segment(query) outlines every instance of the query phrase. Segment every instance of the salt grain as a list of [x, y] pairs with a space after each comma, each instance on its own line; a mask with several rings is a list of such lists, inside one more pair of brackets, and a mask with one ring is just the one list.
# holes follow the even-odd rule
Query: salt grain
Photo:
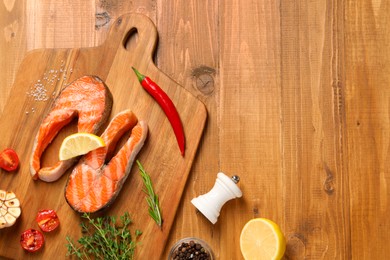
[[[26, 95], [30, 96], [34, 101], [39, 102], [46, 102], [50, 97], [55, 99], [56, 93], [54, 89], [50, 96], [48, 93], [48, 89], [52, 89], [61, 79], [64, 81], [63, 85], [66, 86], [68, 85], [67, 81], [67, 75], [68, 70], [64, 68], [65, 64], [64, 60], [61, 60], [61, 64], [59, 69], [50, 69], [46, 71], [43, 75], [41, 79], [39, 79], [31, 86], [30, 90], [26, 92]], [[26, 111], [26, 116], [30, 112], [34, 113], [36, 108], [32, 107], [30, 111]], [[73, 71], [72, 67], [69, 71], [69, 76]]]

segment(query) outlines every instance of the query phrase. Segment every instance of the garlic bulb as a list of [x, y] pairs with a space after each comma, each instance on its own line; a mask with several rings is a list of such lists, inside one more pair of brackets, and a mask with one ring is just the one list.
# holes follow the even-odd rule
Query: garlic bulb
[[0, 190], [0, 229], [7, 227], [9, 227], [15, 224], [16, 220], [21, 214], [20, 202], [19, 201], [16, 197], [16, 196], [13, 192], [9, 192], [2, 190]]

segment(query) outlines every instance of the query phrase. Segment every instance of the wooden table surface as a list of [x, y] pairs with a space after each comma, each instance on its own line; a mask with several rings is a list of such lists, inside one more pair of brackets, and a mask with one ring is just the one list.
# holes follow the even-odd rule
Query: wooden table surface
[[[386, 259], [390, 254], [390, 173], [389, 168], [390, 138], [390, 1], [355, 0], [330, 1], [316, 0], [209, 1], [189, 0], [184, 1], [106, 0], [95, 1], [29, 0], [2, 0], [0, 4], [0, 90], [0, 112], [5, 104], [9, 95], [18, 67], [28, 51], [39, 48], [68, 48], [96, 46], [103, 43], [114, 20], [125, 13], [142, 13], [153, 20], [160, 36], [154, 60], [158, 68], [200, 99], [208, 109], [208, 120], [176, 217], [165, 252], [180, 238], [191, 236], [199, 237], [209, 243], [218, 259], [242, 259], [239, 247], [239, 235], [244, 224], [252, 218], [265, 217], [273, 220], [281, 226], [287, 240], [285, 259]], [[210, 190], [219, 171], [232, 175], [239, 175], [243, 197], [229, 202], [223, 207], [217, 223], [213, 225], [194, 209], [189, 200]]]

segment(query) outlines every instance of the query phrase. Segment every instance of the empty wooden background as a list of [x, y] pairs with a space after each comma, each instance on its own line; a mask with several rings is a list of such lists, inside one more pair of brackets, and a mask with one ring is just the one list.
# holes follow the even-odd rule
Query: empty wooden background
[[[173, 243], [182, 237], [195, 236], [206, 240], [214, 250], [217, 259], [241, 259], [239, 236], [244, 223], [253, 217], [268, 217], [280, 225], [287, 239], [286, 259], [387, 259], [390, 254], [390, 174], [389, 170], [390, 144], [390, 2], [382, 0], [299, 0], [215, 1], [197, 0], [175, 1], [118, 0], [80, 1], [58, 0], [0, 0], [0, 112], [8, 99], [18, 98], [9, 94], [18, 67], [26, 52], [38, 48], [66, 48], [96, 46], [103, 42], [113, 21], [122, 14], [133, 12], [145, 14], [155, 22], [160, 36], [155, 61], [158, 67], [205, 103], [209, 114], [207, 126], [192, 168], [165, 254]], [[207, 192], [213, 185], [218, 171], [241, 176], [240, 186], [244, 196], [225, 205], [217, 224], [213, 225], [196, 212], [190, 201], [194, 197]]]

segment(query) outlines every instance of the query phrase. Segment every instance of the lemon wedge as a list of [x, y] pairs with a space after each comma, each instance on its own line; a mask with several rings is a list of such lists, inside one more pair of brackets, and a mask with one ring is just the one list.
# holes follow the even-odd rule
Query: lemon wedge
[[59, 158], [61, 161], [76, 157], [87, 153], [98, 148], [106, 146], [104, 140], [100, 137], [93, 134], [87, 133], [76, 133], [66, 137], [63, 141], [60, 148], [59, 153]]
[[284, 254], [286, 246], [285, 238], [282, 232], [277, 224], [272, 221], [268, 219], [262, 218], [256, 218], [252, 219], [246, 223], [241, 232], [240, 239], [240, 247], [243, 257], [247, 260], [278, 260], [282, 258]]

